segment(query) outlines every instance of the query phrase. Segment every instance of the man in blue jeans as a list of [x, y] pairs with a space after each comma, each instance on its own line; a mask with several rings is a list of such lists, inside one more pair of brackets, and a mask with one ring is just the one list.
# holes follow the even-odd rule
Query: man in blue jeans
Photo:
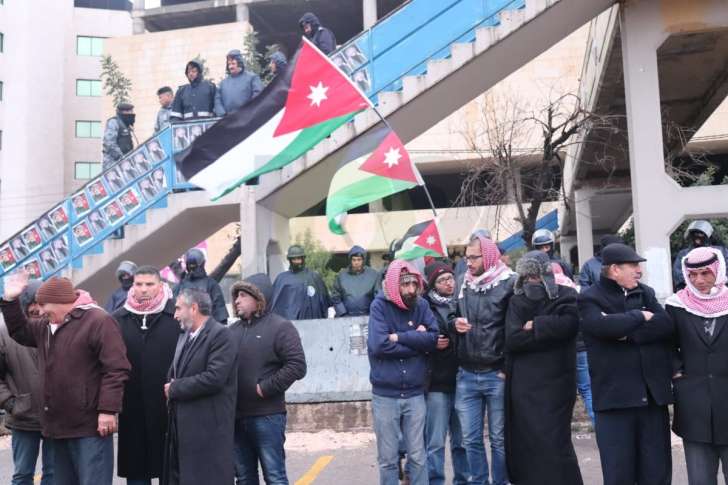
[[286, 419], [285, 392], [295, 381], [303, 378], [306, 373], [306, 361], [299, 334], [292, 322], [267, 310], [267, 302], [272, 292], [270, 281], [266, 275], [257, 274], [232, 286], [232, 299], [239, 320], [230, 326], [232, 337], [237, 339], [238, 357], [238, 392], [235, 427], [235, 441], [236, 483], [240, 485], [259, 485], [258, 462], [262, 470], [266, 485], [288, 485], [284, 450]]
[[[466, 249], [467, 272], [463, 275], [458, 296], [456, 316], [449, 324], [455, 340], [455, 347], [460, 366], [456, 380], [455, 408], [461, 425], [470, 475], [470, 483], [481, 485], [504, 485], [508, 483], [505, 461], [504, 434], [504, 399], [505, 375], [502, 370], [504, 365], [504, 336], [505, 316], [509, 299], [512, 295], [516, 276], [500, 259], [500, 252], [494, 242], [482, 236], [474, 236]], [[484, 409], [487, 413], [492, 466], [490, 476], [483, 438], [484, 430]]]
[[424, 287], [421, 274], [408, 262], [396, 259], [389, 265], [384, 280], [382, 290], [371, 304], [368, 337], [368, 354], [370, 365], [370, 379], [372, 386], [372, 409], [381, 485], [398, 485], [399, 434], [403, 435], [407, 456], [407, 475], [412, 485], [428, 485], [424, 436], [426, 409], [424, 394], [428, 362], [427, 354], [435, 350], [438, 332], [437, 323], [428, 303], [419, 296]]
[[[53, 485], [54, 452], [53, 440], [42, 437], [39, 413], [42, 399], [38, 361], [36, 352], [31, 348], [20, 345], [11, 339], [4, 322], [0, 321], [0, 405], [7, 413], [5, 425], [11, 430], [14, 470], [11, 485], [33, 485], [37, 458], [42, 449], [42, 476], [41, 485]], [[35, 299], [35, 295], [41, 283], [41, 280], [33, 280], [20, 296], [21, 310], [28, 316], [37, 318], [40, 314], [40, 308]]]

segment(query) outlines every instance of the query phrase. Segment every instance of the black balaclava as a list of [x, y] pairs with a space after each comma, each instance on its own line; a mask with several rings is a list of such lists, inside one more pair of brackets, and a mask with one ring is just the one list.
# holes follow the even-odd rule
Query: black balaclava
[[190, 279], [199, 279], [207, 276], [205, 269], [205, 261], [204, 254], [199, 249], [193, 248], [188, 251], [185, 255], [185, 263], [187, 274]]
[[305, 269], [305, 257], [301, 257], [303, 263], [299, 264], [294, 264], [292, 260], [293, 258], [289, 259], [290, 268], [290, 272], [297, 273]]

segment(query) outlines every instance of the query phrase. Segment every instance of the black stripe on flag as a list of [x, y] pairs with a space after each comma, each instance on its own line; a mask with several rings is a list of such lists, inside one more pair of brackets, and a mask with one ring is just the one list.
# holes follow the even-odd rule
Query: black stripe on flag
[[191, 146], [176, 155], [175, 159], [178, 167], [188, 181], [196, 174], [211, 165], [223, 155], [254, 133], [285, 107], [291, 81], [300, 50], [298, 50], [287, 67], [283, 74], [275, 77], [271, 83], [266, 86], [262, 92], [239, 110], [226, 116], [197, 138]]
[[373, 128], [357, 138], [354, 142], [348, 144], [341, 149], [340, 163], [338, 168], [341, 168], [350, 162], [371, 154], [379, 147], [391, 130], [385, 125], [381, 124]]

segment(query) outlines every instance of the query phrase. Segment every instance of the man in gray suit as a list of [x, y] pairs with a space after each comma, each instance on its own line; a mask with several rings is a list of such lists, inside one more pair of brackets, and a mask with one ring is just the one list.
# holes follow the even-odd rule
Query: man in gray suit
[[180, 336], [164, 390], [169, 406], [169, 422], [165, 456], [165, 471], [162, 483], [168, 485], [197, 485], [201, 483], [233, 483], [234, 475], [233, 455], [235, 410], [237, 390], [237, 347], [231, 339], [227, 329], [210, 317], [212, 303], [207, 293], [197, 289], [184, 289], [178, 296], [175, 307], [175, 317], [185, 329], [185, 333]]

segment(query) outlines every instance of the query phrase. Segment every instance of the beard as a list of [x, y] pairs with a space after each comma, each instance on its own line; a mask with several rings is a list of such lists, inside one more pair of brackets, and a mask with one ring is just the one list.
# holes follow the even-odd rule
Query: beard
[[417, 302], [417, 294], [413, 295], [402, 296], [402, 300], [405, 305], [410, 309], [414, 308]]

